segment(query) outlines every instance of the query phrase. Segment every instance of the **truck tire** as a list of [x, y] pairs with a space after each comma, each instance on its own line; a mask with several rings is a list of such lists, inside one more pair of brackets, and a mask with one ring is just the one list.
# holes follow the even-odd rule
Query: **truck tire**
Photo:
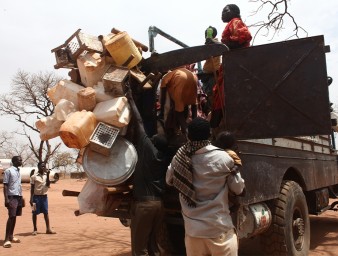
[[283, 181], [280, 191], [279, 197], [273, 201], [273, 205], [271, 209], [272, 213], [272, 223], [267, 232], [262, 235], [261, 240], [264, 252], [268, 255], [279, 255], [302, 256], [308, 256], [310, 244], [310, 224], [307, 205], [305, 196], [300, 186], [295, 181]]

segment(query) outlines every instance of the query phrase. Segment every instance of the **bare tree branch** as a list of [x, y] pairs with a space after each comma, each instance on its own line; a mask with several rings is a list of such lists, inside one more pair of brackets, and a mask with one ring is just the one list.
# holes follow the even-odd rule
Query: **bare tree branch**
[[288, 5], [289, 0], [250, 0], [250, 2], [258, 3], [260, 4], [256, 11], [253, 12], [252, 16], [256, 15], [264, 11], [268, 10], [267, 16], [265, 20], [256, 22], [248, 26], [257, 29], [253, 37], [253, 43], [256, 38], [260, 33], [264, 33], [264, 36], [269, 36], [271, 32], [272, 34], [271, 40], [273, 37], [284, 29], [285, 29], [285, 25], [287, 21], [291, 21], [292, 30], [292, 34], [288, 36], [289, 37], [285, 39], [295, 38], [299, 38], [302, 31], [307, 35], [306, 30], [299, 26], [292, 14], [289, 12]]
[[5, 158], [11, 159], [12, 157], [16, 155], [20, 155], [21, 156], [23, 161], [23, 165], [36, 163], [32, 157], [34, 153], [30, 150], [29, 145], [26, 144], [21, 141], [16, 140], [14, 135], [18, 134], [15, 132], [11, 133], [11, 134], [7, 132], [2, 132], [0, 135], [0, 140], [2, 143], [0, 148], [5, 149], [3, 153]]
[[0, 134], [0, 147], [3, 148], [4, 148], [4, 146], [12, 140], [13, 136], [7, 132], [6, 131], [2, 131]]
[[62, 172], [69, 172], [74, 170], [78, 170], [78, 165], [77, 167], [76, 161], [77, 151], [73, 150], [74, 151], [61, 152], [54, 154], [51, 160], [52, 165], [51, 169], [57, 168], [58, 169]]
[[[40, 141], [36, 146], [36, 142], [28, 131], [39, 134], [39, 130], [35, 127], [35, 123], [38, 119], [52, 115], [54, 111], [54, 106], [47, 95], [47, 90], [53, 86], [62, 79], [51, 72], [32, 74], [22, 71], [18, 71], [12, 80], [11, 91], [7, 94], [0, 95], [0, 114], [13, 117], [16, 121], [22, 125], [21, 131], [16, 133], [26, 138], [27, 142], [26, 146], [24, 148], [25, 150], [29, 149], [30, 154], [26, 153], [27, 157], [32, 158], [33, 155], [36, 161], [43, 161], [48, 162], [51, 156], [59, 150], [61, 143], [53, 146], [47, 141]], [[16, 152], [18, 154], [22, 154], [20, 144], [12, 143], [12, 152]], [[9, 145], [9, 138], [3, 136], [3, 140]]]

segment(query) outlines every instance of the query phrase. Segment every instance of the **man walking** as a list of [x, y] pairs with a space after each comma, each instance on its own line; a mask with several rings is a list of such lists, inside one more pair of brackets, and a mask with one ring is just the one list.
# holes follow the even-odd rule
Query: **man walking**
[[31, 190], [30, 205], [33, 206], [32, 215], [33, 224], [34, 230], [32, 235], [37, 235], [37, 214], [43, 213], [46, 225], [46, 234], [56, 234], [56, 232], [51, 229], [49, 220], [48, 209], [48, 200], [47, 193], [50, 186], [49, 171], [46, 172], [46, 166], [44, 162], [38, 162], [38, 172], [31, 176]]
[[19, 156], [14, 156], [12, 159], [12, 163], [13, 165], [9, 168], [5, 170], [4, 174], [3, 183], [4, 187], [3, 190], [4, 194], [5, 206], [8, 210], [8, 218], [6, 226], [6, 231], [5, 238], [3, 246], [5, 248], [10, 248], [12, 243], [20, 243], [20, 239], [13, 235], [16, 222], [16, 216], [22, 216], [22, 195], [21, 178], [19, 166], [22, 166], [22, 158]]

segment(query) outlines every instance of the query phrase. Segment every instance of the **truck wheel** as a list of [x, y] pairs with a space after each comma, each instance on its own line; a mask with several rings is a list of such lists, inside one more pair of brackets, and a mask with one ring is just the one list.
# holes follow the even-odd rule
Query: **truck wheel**
[[184, 227], [181, 225], [170, 224], [163, 222], [163, 223], [159, 232], [158, 237], [158, 244], [160, 248], [161, 252], [161, 255], [185, 255], [184, 233]]
[[264, 251], [269, 255], [281, 255], [304, 256], [308, 255], [310, 243], [310, 225], [307, 205], [305, 196], [300, 186], [295, 181], [283, 181], [280, 191], [279, 197], [273, 201], [272, 212], [272, 223], [267, 232], [261, 236], [261, 240]]

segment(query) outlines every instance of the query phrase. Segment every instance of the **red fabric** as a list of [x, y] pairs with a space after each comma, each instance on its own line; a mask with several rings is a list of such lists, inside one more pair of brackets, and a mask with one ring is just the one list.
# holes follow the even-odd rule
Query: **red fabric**
[[251, 34], [248, 29], [246, 25], [244, 23], [240, 18], [233, 18], [227, 25], [224, 30], [222, 34], [222, 43], [227, 44], [228, 41], [237, 42], [242, 45], [244, 45], [241, 47], [246, 47], [250, 46], [250, 42], [252, 38]]
[[223, 72], [223, 68], [224, 67], [220, 66], [219, 71], [217, 82], [214, 86], [213, 89], [213, 104], [212, 109], [215, 110], [222, 109], [222, 108], [225, 104], [224, 99], [225, 101], [224, 92], [224, 87]]
[[[233, 18], [227, 25], [224, 30], [222, 34], [222, 43], [226, 44], [229, 42], [237, 42], [241, 48], [248, 47], [250, 46], [250, 42], [252, 38], [251, 34], [247, 27], [244, 23], [240, 18]], [[213, 88], [213, 107], [212, 105], [213, 110], [217, 110], [223, 108], [225, 104], [224, 85], [223, 74], [223, 68], [221, 64], [219, 71], [217, 82]]]

